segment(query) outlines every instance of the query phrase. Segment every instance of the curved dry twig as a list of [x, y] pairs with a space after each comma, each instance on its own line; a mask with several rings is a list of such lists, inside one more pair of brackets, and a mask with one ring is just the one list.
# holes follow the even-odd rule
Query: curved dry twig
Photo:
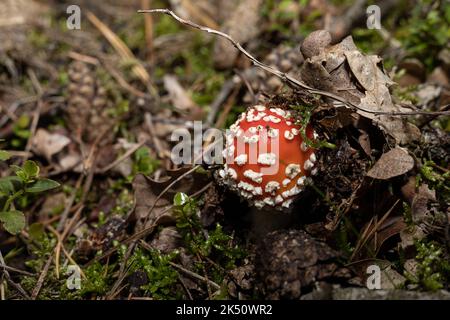
[[396, 112], [374, 111], [358, 106], [351, 102], [330, 92], [320, 90], [313, 88], [293, 77], [259, 61], [251, 54], [247, 51], [235, 40], [229, 35], [223, 32], [207, 27], [198, 24], [182, 18], [178, 16], [172, 11], [168, 9], [152, 9], [148, 10], [138, 10], [138, 13], [163, 13], [171, 16], [176, 20], [181, 23], [203, 31], [217, 35], [226, 39], [256, 66], [278, 77], [293, 88], [297, 88], [303, 89], [312, 94], [316, 94], [327, 97], [342, 103], [347, 107], [357, 109], [357, 110], [377, 115], [403, 116], [418, 115], [436, 116], [445, 115], [450, 115], [450, 111], [424, 112], [426, 111], [404, 112]]

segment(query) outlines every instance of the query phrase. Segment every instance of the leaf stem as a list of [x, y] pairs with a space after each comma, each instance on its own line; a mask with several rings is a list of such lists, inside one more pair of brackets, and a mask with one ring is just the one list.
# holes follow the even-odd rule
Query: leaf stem
[[17, 198], [21, 196], [24, 192], [24, 190], [23, 189], [18, 191], [9, 197], [7, 201], [6, 200], [5, 204], [3, 208], [3, 211], [8, 211], [9, 208], [12, 202]]

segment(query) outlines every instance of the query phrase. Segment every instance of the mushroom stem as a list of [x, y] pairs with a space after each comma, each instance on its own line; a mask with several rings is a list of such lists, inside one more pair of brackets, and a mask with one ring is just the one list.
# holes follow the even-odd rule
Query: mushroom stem
[[252, 208], [249, 213], [251, 221], [251, 226], [250, 237], [255, 239], [259, 239], [272, 231], [284, 229], [290, 227], [295, 222], [295, 218], [296, 214], [292, 212], [282, 213], [272, 208], [267, 207], [260, 209], [253, 207]]

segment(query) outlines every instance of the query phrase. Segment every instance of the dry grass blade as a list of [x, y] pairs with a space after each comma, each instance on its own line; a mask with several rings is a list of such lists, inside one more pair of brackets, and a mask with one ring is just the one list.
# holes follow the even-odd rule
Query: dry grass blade
[[14, 272], [20, 274], [22, 274], [28, 276], [35, 276], [35, 274], [19, 269], [5, 265], [1, 263], [0, 264], [0, 269], [2, 269], [6, 270], [10, 272]]
[[183, 5], [189, 14], [189, 15], [193, 17], [208, 27], [212, 28], [217, 29], [220, 27], [207, 13], [202, 10], [192, 2], [189, 0], [182, 0]]
[[160, 158], [170, 157], [170, 153], [168, 150], [164, 150], [163, 145], [162, 147], [161, 142], [157, 136], [155, 126], [154, 128], [153, 122], [153, 118], [151, 114], [152, 113], [146, 112], [144, 116], [145, 120], [145, 123], [149, 132], [151, 136], [152, 141], [156, 149], [157, 153]]
[[31, 299], [34, 300], [36, 299], [41, 289], [44, 282], [49, 269], [51, 264], [52, 259], [52, 255], [50, 255], [47, 260], [45, 265], [40, 274], [37, 282], [35, 287], [32, 292]]
[[372, 223], [375, 221], [374, 218], [371, 219], [363, 233], [359, 239], [354, 251], [350, 259], [352, 262], [355, 257], [370, 239], [374, 236], [376, 236], [376, 233], [380, 227], [392, 212], [398, 204], [401, 201], [398, 199], [392, 206], [383, 216], [379, 221], [375, 222], [373, 227], [371, 228]]
[[147, 223], [148, 219], [150, 216], [150, 214], [153, 210], [157, 204], [158, 202], [167, 191], [184, 178], [195, 171], [201, 167], [200, 165], [197, 165], [192, 168], [181, 175], [166, 187], [156, 198], [153, 204], [150, 208], [147, 216], [144, 222], [144, 226]]
[[122, 59], [135, 62], [135, 63], [132, 69], [136, 75], [149, 90], [152, 95], [157, 96], [157, 90], [153, 86], [151, 82], [151, 78], [149, 74], [143, 66], [123, 41], [107, 26], [95, 16], [92, 12], [88, 11], [86, 14], [89, 21], [98, 29], [114, 48]]
[[2, 254], [0, 250], [0, 266], [3, 270], [2, 271], [8, 283], [24, 298], [28, 300], [31, 299], [27, 292], [18, 284], [11, 280], [9, 273], [7, 269], [2, 266], [5, 266], [6, 265]]
[[[146, 53], [147, 61], [152, 64], [154, 60], [154, 56], [153, 52], [154, 48], [153, 41], [153, 20], [151, 16], [152, 15], [148, 15], [144, 18], [145, 32], [146, 47], [147, 55]], [[141, 6], [145, 9], [150, 9], [151, 7], [151, 0], [141, 0]]]
[[[187, 269], [180, 265], [173, 262], [169, 261], [169, 264], [180, 271], [194, 278], [202, 281], [210, 285], [216, 289], [217, 291], [221, 288], [218, 284], [194, 272]], [[139, 243], [142, 247], [148, 250], [152, 250], [153, 248], [149, 244], [142, 240]]]
[[125, 153], [114, 161], [105, 167], [99, 170], [101, 173], [105, 173], [113, 168], [122, 162], [129, 157], [141, 147], [145, 144], [146, 141], [140, 141], [142, 142], [138, 143], [131, 148]]

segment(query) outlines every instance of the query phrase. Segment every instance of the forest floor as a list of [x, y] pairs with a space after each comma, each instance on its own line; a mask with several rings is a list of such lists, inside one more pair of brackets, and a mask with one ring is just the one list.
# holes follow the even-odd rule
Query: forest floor
[[[8, 0], [0, 8], [0, 299], [450, 299], [450, 46], [450, 7], [446, 1], [378, 1], [374, 20], [366, 21], [367, 1], [323, 0], [314, 1], [272, 0], [189, 1], [137, 0], [78, 1]], [[316, 175], [286, 212], [256, 209], [225, 186], [217, 173], [219, 166], [204, 164], [177, 166], [171, 160], [171, 133], [182, 128], [193, 134], [195, 121], [201, 121], [202, 129], [227, 129], [247, 107], [258, 103], [276, 105], [294, 112], [303, 126], [308, 122], [318, 134]], [[231, 36], [252, 55], [248, 57], [222, 36], [177, 21], [177, 16]], [[137, 13], [148, 8], [169, 8], [176, 16], [160, 13]], [[381, 9], [381, 29], [366, 27], [377, 25], [377, 8]]]

